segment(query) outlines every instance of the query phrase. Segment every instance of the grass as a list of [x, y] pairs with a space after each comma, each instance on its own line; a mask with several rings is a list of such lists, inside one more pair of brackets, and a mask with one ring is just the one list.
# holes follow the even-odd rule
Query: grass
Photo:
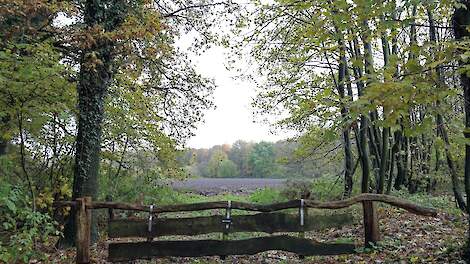
[[453, 215], [459, 215], [463, 212], [456, 206], [456, 203], [452, 201], [453, 197], [447, 194], [442, 194], [437, 196], [433, 196], [425, 193], [420, 193], [410, 194], [406, 191], [402, 190], [400, 191], [396, 191], [390, 194], [410, 201], [423, 206], [435, 208], [439, 210], [447, 213]]
[[[239, 195], [228, 193], [219, 194], [214, 196], [209, 196], [188, 192], [177, 191], [168, 186], [162, 186], [154, 188], [144, 196], [143, 204], [149, 204], [162, 205], [192, 203], [215, 201], [235, 201], [262, 204], [267, 204], [286, 201], [292, 199], [299, 195], [299, 189], [308, 189], [312, 195], [311, 199], [326, 201], [337, 200], [341, 198], [342, 190], [342, 182], [333, 177], [323, 177], [312, 180], [314, 182], [304, 181], [289, 185], [282, 189], [277, 189], [269, 188], [259, 189], [250, 194], [244, 195]], [[433, 196], [423, 193], [410, 194], [405, 190], [400, 191], [394, 191], [392, 195], [411, 201], [422, 206], [431, 207], [455, 216], [461, 215], [461, 211], [457, 208], [452, 200], [452, 196], [442, 194], [438, 196]], [[218, 210], [210, 210], [194, 212], [176, 213], [164, 214], [169, 217], [188, 217], [207, 216], [215, 214], [225, 214], [225, 209]], [[355, 219], [361, 219], [362, 215], [361, 205], [355, 205], [351, 207], [341, 210], [318, 210], [310, 209], [309, 211], [314, 214], [333, 214], [340, 211], [345, 211], [352, 212]], [[233, 210], [232, 214], [237, 215], [251, 213], [239, 210]], [[389, 208], [389, 206], [379, 202], [378, 206], [384, 208]], [[297, 209], [285, 210], [289, 213], [296, 213]], [[358, 193], [356, 185], [353, 195]], [[147, 213], [141, 213], [144, 217]], [[134, 201], [126, 201], [131, 203]]]
[[[208, 196], [187, 192], [176, 191], [170, 187], [158, 187], [150, 194], [145, 197], [144, 203], [148, 204], [165, 205], [172, 204], [193, 203], [215, 201], [234, 201], [255, 203], [262, 204], [266, 204], [286, 201], [293, 198], [287, 198], [288, 194], [297, 190], [289, 190], [289, 186], [283, 189], [276, 189], [270, 188], [258, 189], [252, 193], [247, 195], [240, 195], [228, 193], [219, 194], [214, 196]], [[391, 195], [405, 199], [426, 207], [432, 207], [446, 212], [453, 215], [462, 213], [456, 206], [452, 199], [451, 195], [442, 194], [438, 196], [434, 196], [424, 193], [409, 194], [405, 189], [401, 191], [394, 191]], [[335, 181], [334, 178], [316, 178], [311, 185], [312, 199], [324, 201], [338, 200], [341, 196], [342, 188], [342, 184]]]

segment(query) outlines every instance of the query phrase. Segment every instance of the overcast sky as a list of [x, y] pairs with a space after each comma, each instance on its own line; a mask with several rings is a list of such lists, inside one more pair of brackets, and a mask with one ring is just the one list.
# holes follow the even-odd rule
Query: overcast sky
[[255, 123], [252, 114], [251, 102], [256, 93], [255, 90], [255, 85], [246, 81], [233, 79], [234, 73], [226, 69], [225, 64], [225, 53], [226, 49], [222, 47], [213, 47], [200, 56], [193, 59], [200, 73], [206, 77], [214, 78], [217, 86], [214, 95], [215, 110], [208, 110], [205, 114], [205, 123], [200, 124], [196, 132], [196, 135], [188, 141], [188, 146], [195, 148], [208, 148], [214, 145], [221, 144], [231, 144], [239, 139], [247, 141], [276, 141], [287, 137], [281, 133], [277, 135], [270, 134], [270, 128], [267, 124]]

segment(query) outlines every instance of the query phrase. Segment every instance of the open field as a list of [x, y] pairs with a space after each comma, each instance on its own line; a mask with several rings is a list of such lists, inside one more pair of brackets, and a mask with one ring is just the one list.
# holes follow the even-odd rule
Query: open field
[[175, 181], [170, 184], [176, 189], [184, 191], [191, 191], [197, 193], [206, 195], [210, 195], [224, 193], [250, 193], [258, 189], [267, 188], [279, 188], [283, 187], [286, 181], [285, 179], [275, 179], [253, 178], [222, 178], [224, 179], [216, 178], [198, 178], [194, 179], [190, 179], [183, 181]]

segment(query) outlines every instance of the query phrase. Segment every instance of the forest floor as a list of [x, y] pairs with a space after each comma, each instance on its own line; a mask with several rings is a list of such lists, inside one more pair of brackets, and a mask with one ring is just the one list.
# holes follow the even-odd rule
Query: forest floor
[[[419, 216], [388, 206], [384, 205], [377, 208], [380, 221], [380, 231], [383, 239], [376, 248], [366, 250], [362, 247], [363, 229], [359, 213], [360, 207], [355, 208], [355, 224], [338, 229], [331, 229], [306, 233], [306, 237], [322, 242], [326, 241], [333, 242], [352, 242], [356, 244], [358, 249], [356, 254], [324, 257], [323, 256], [307, 257], [301, 260], [294, 254], [284, 252], [272, 251], [249, 256], [230, 256], [223, 260], [218, 257], [190, 258], [162, 258], [149, 261], [136, 261], [132, 263], [274, 263], [465, 263], [461, 257], [461, 250], [465, 241], [467, 226], [464, 215], [459, 213], [442, 211], [436, 218]], [[48, 247], [44, 249], [48, 256], [48, 263], [74, 263], [75, 249], [63, 250], [52, 250]], [[93, 263], [107, 263], [107, 243], [104, 239], [92, 248], [92, 257]], [[450, 200], [448, 206], [454, 206]]]

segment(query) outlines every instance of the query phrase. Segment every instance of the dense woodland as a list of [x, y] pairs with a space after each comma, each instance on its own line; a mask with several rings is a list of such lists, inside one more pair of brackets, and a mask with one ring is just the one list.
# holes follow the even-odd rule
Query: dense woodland
[[299, 156], [297, 152], [298, 147], [298, 143], [289, 141], [267, 142], [260, 142], [256, 143], [239, 140], [232, 144], [216, 145], [208, 149], [189, 149], [178, 159], [184, 167], [188, 176], [223, 178], [237, 177], [248, 178], [303, 178], [310, 179], [322, 176], [330, 176], [341, 174], [342, 169], [339, 153], [335, 150], [342, 142], [337, 142], [327, 151], [318, 151], [318, 155], [306, 157]]
[[267, 78], [260, 86], [260, 92], [254, 103], [258, 107], [260, 115], [275, 116], [287, 112], [287, 117], [271, 120], [278, 127], [298, 130], [300, 136], [298, 140], [307, 157], [320, 145], [340, 137], [343, 141], [345, 194], [350, 194], [353, 184], [352, 173], [357, 159], [360, 163], [362, 177], [361, 184], [363, 192], [372, 191], [382, 193], [405, 185], [412, 189], [422, 181], [435, 181], [428, 176], [442, 169], [454, 183], [454, 191], [461, 207], [465, 208], [460, 193], [458, 174], [463, 172], [463, 150], [458, 142], [465, 142], [462, 134], [464, 106], [458, 68], [459, 62], [448, 56], [451, 47], [455, 45], [452, 27], [452, 3], [443, 1], [437, 2], [389, 1], [383, 2], [365, 1], [354, 5], [340, 1], [326, 1], [312, 3], [268, 6], [257, 11], [256, 18], [247, 28], [255, 28], [244, 38], [246, 45], [256, 42], [248, 55], [259, 64], [259, 73]]
[[[349, 197], [355, 188], [361, 192], [392, 193], [396, 190], [431, 193], [442, 185], [438, 192], [449, 192], [464, 215], [470, 211], [470, 1], [466, 0], [311, 0], [242, 1], [182, 0], [0, 0], [0, 171], [0, 262], [13, 263], [27, 262], [41, 255], [38, 244], [60, 236], [57, 246], [68, 247], [74, 244], [74, 211], [54, 210], [51, 205], [55, 201], [90, 196], [97, 201], [112, 196], [134, 201], [144, 194], [161, 195], [158, 184], [161, 179], [181, 179], [192, 175], [207, 177], [297, 177], [338, 176], [342, 183], [342, 198]], [[245, 79], [257, 83], [257, 94], [252, 103], [256, 110], [255, 117], [271, 124], [276, 131], [285, 129], [296, 132], [296, 136], [286, 141], [253, 143], [241, 141], [208, 149], [185, 149], [185, 143], [203, 123], [205, 112], [214, 108], [213, 93], [216, 87], [210, 76], [202, 76], [196, 71], [191, 58], [216, 45], [224, 46], [229, 52], [228, 67]], [[181, 49], [178, 43], [182, 38], [191, 43], [189, 50]], [[98, 240], [97, 221], [93, 225], [93, 241]], [[468, 233], [461, 241], [470, 241]], [[461, 252], [470, 252], [468, 244]]]

